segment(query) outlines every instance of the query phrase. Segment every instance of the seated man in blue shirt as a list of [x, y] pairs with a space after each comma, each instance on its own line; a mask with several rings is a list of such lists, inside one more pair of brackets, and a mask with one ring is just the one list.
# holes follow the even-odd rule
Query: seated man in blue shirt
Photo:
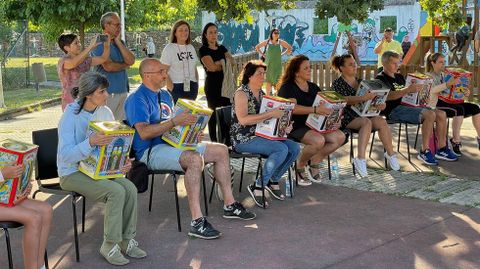
[[156, 59], [149, 58], [142, 61], [139, 68], [142, 83], [137, 90], [128, 97], [125, 103], [126, 118], [129, 125], [136, 129], [133, 145], [137, 160], [147, 163], [148, 148], [152, 147], [148, 164], [149, 169], [162, 170], [170, 170], [185, 171], [184, 179], [192, 220], [189, 235], [205, 239], [212, 239], [217, 238], [222, 234], [209, 224], [201, 212], [200, 201], [200, 188], [201, 177], [205, 163], [213, 163], [215, 177], [224, 195], [224, 218], [237, 218], [247, 220], [255, 219], [256, 215], [246, 210], [241, 203], [235, 201], [232, 194], [228, 150], [224, 144], [200, 142], [195, 150], [184, 150], [171, 146], [161, 139], [162, 134], [177, 126], [191, 125], [195, 123], [195, 117], [187, 112], [181, 113], [173, 118], [173, 98], [167, 90], [161, 89], [165, 84], [167, 76], [167, 66], [163, 65]]

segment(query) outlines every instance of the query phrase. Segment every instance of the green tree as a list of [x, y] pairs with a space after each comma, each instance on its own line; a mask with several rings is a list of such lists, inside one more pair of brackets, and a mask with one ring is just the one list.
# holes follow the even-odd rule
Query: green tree
[[79, 33], [82, 45], [84, 41], [84, 34], [86, 30], [93, 27], [98, 29], [99, 25], [99, 20], [102, 14], [107, 11], [115, 11], [119, 10], [118, 1], [114, 0], [90, 1], [54, 0], [44, 0], [40, 1], [34, 0], [4, 0], [5, 6], [6, 17], [11, 20], [27, 19], [41, 31], [47, 40], [51, 41], [55, 40], [65, 30], [70, 30]]
[[316, 2], [315, 13], [319, 18], [331, 18], [335, 16], [337, 17], [337, 21], [346, 25], [351, 25], [352, 21], [355, 20], [362, 22], [367, 21], [369, 13], [378, 10], [384, 9], [383, 0], [320, 0]]
[[217, 20], [222, 21], [227, 21], [231, 19], [238, 21], [248, 21], [249, 23], [253, 22], [253, 18], [251, 12], [256, 10], [258, 11], [263, 10], [283, 8], [284, 9], [289, 9], [295, 7], [295, 1], [287, 0], [198, 0], [198, 7], [203, 10], [209, 11], [215, 14]]
[[428, 13], [429, 21], [433, 23], [443, 29], [455, 31], [465, 24], [465, 18], [462, 13], [461, 7], [462, 3], [462, 0], [420, 0], [419, 2], [423, 10], [424, 10]]

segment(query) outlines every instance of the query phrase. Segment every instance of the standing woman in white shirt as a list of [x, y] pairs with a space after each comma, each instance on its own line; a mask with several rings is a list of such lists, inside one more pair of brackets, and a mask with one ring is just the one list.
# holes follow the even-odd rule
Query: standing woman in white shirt
[[195, 49], [191, 44], [190, 27], [186, 21], [182, 20], [178, 20], [173, 26], [170, 36], [170, 42], [164, 48], [160, 59], [161, 63], [169, 67], [167, 83], [167, 88], [171, 92], [175, 102], [180, 98], [195, 100], [198, 94], [198, 73], [196, 67], [196, 63], [198, 58]]

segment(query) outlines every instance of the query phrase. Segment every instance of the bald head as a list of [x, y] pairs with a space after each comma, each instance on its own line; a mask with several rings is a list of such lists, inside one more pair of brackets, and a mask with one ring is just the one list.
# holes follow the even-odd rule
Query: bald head
[[145, 58], [140, 64], [139, 69], [139, 73], [142, 79], [143, 84], [144, 84], [152, 90], [156, 90], [164, 86], [167, 76], [168, 66], [161, 63], [158, 59], [150, 58]]

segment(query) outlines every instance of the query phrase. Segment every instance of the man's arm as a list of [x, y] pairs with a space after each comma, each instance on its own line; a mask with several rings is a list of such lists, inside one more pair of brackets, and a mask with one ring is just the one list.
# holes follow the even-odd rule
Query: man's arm
[[156, 137], [160, 136], [164, 133], [168, 131], [175, 126], [173, 118], [168, 120], [164, 121], [157, 124], [149, 124], [144, 122], [136, 123], [134, 126], [142, 140], [150, 140]]
[[376, 44], [375, 48], [374, 49], [374, 53], [376, 54], [380, 54], [383, 46], [384, 40], [384, 38], [382, 38], [382, 40]]
[[115, 43], [119, 49], [122, 56], [124, 60], [124, 63], [128, 65], [129, 66], [133, 65], [135, 62], [135, 57], [133, 53], [128, 49], [126, 47], [122, 41], [121, 42], [120, 36], [117, 36], [114, 40]]

